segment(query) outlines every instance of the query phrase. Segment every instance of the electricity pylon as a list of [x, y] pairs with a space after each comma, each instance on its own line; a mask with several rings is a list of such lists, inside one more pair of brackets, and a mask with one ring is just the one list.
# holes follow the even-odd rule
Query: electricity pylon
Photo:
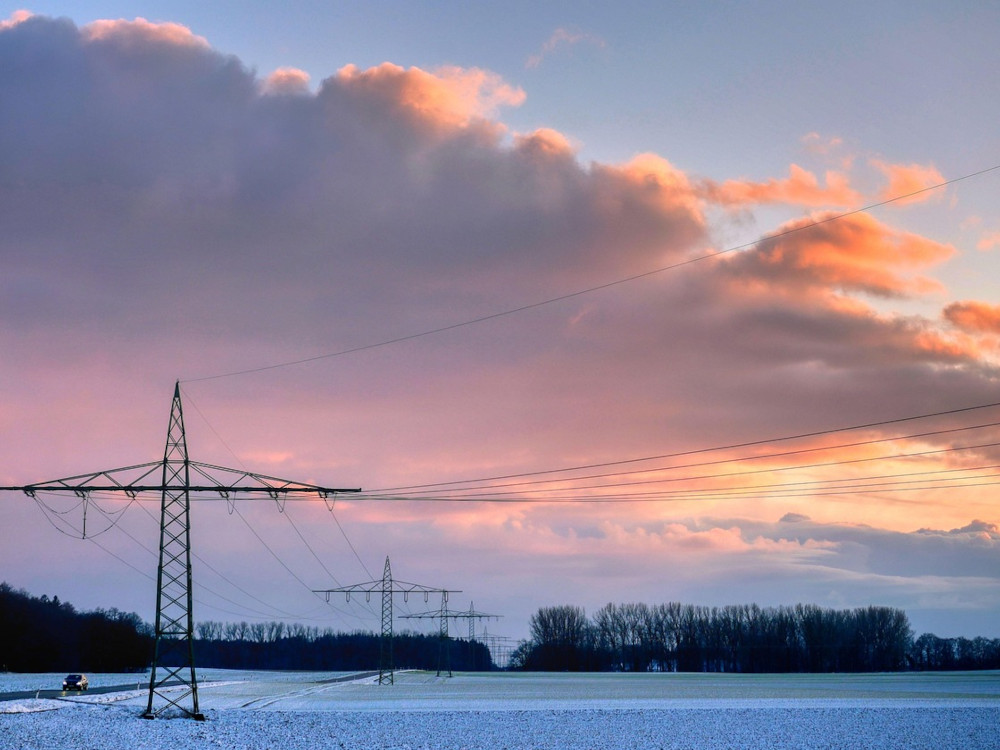
[[506, 636], [500, 636], [489, 634], [484, 626], [481, 640], [488, 649], [492, 660], [499, 668], [504, 669], [509, 665], [510, 657], [511, 652], [518, 642], [517, 640]]
[[467, 619], [469, 623], [469, 636], [468, 641], [470, 645], [474, 642], [475, 622], [478, 620], [498, 618], [501, 616], [474, 611], [474, 603], [471, 603], [468, 612], [462, 611], [449, 610], [447, 606], [447, 598], [445, 597], [439, 610], [401, 616], [401, 619], [437, 619], [439, 623], [439, 654], [437, 676], [441, 676], [442, 671], [447, 671], [449, 677], [452, 677], [450, 648], [449, 644], [449, 620]]
[[188, 456], [179, 381], [175, 385], [163, 460], [15, 487], [0, 487], [4, 490], [24, 491], [30, 498], [41, 492], [72, 492], [83, 500], [85, 513], [89, 494], [96, 492], [123, 492], [133, 499], [141, 493], [158, 492], [161, 496], [160, 536], [156, 602], [155, 639], [147, 706], [143, 716], [151, 719], [172, 708], [191, 718], [204, 720], [199, 708], [193, 649], [192, 578], [190, 532], [190, 493], [216, 493], [232, 505], [238, 493], [266, 494], [283, 508], [288, 495], [314, 495], [325, 498], [338, 493], [356, 493], [360, 488], [330, 488], [191, 461]]
[[382, 579], [337, 588], [313, 591], [325, 595], [328, 602], [331, 593], [344, 593], [348, 603], [352, 594], [364, 594], [369, 602], [372, 594], [380, 594], [382, 603], [379, 672], [379, 685], [394, 684], [393, 639], [393, 594], [402, 593], [406, 602], [412, 593], [423, 593], [425, 603], [431, 594], [440, 594], [442, 598], [442, 607], [446, 606], [448, 594], [461, 592], [457, 590], [447, 590], [392, 579], [390, 560], [387, 555]]

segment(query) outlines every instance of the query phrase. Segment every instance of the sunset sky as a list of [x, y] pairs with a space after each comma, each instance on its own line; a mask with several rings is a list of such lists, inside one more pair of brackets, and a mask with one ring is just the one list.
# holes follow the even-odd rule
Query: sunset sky
[[[0, 4], [0, 485], [14, 486], [161, 459], [174, 382], [181, 381], [191, 459], [366, 493], [324, 502], [198, 501], [192, 511], [196, 620], [286, 620], [339, 629], [378, 628], [374, 604], [323, 599], [310, 591], [379, 578], [387, 554], [399, 579], [458, 590], [449, 606], [504, 615], [489, 632], [521, 639], [538, 606], [619, 602], [903, 607], [917, 633], [1000, 637], [1000, 62], [1000, 6], [980, 3], [680, 3], [138, 2]], [[154, 617], [158, 499], [92, 498], [85, 519], [77, 497], [0, 495], [0, 581], [88, 608], [113, 607]]]

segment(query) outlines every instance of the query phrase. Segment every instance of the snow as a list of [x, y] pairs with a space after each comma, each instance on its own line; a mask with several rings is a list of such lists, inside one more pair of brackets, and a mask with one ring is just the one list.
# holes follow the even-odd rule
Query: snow
[[[294, 750], [338, 749], [443, 750], [666, 749], [766, 748], [771, 750], [852, 748], [938, 750], [1000, 748], [1000, 672], [872, 675], [676, 675], [458, 674], [450, 679], [419, 672], [397, 673], [394, 686], [378, 686], [373, 679], [330, 683], [331, 673], [255, 673], [200, 670], [199, 700], [208, 721], [139, 718], [146, 702], [145, 691], [0, 702], [0, 745], [6, 750], [45, 748], [102, 748], [108, 750], [224, 748]], [[0, 674], [0, 691], [17, 682]]]

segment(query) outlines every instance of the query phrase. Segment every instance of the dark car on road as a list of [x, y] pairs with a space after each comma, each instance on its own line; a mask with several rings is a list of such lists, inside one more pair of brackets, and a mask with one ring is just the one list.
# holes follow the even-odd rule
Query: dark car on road
[[88, 689], [89, 683], [87, 676], [82, 674], [69, 674], [64, 678], [62, 686], [64, 691], [73, 690], [83, 691]]

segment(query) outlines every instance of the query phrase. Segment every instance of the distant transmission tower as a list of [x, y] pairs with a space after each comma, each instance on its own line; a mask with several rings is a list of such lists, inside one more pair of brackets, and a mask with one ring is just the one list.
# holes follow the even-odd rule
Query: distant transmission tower
[[511, 653], [518, 643], [518, 640], [505, 636], [500, 636], [489, 634], [484, 626], [481, 638], [482, 642], [486, 645], [490, 652], [491, 658], [496, 666], [504, 670], [509, 666]]
[[216, 493], [229, 502], [238, 493], [265, 494], [280, 503], [290, 495], [311, 494], [326, 498], [337, 493], [355, 493], [361, 489], [329, 488], [191, 461], [188, 456], [179, 383], [175, 386], [163, 460], [27, 485], [0, 489], [21, 491], [33, 498], [40, 492], [72, 492], [83, 500], [85, 513], [90, 492], [123, 492], [133, 499], [141, 493], [158, 492], [161, 496], [160, 540], [157, 584], [154, 652], [149, 685], [148, 704], [143, 716], [151, 719], [172, 708], [191, 718], [204, 720], [199, 708], [193, 649], [192, 579], [190, 533], [190, 496], [192, 492]]
[[475, 611], [472, 603], [468, 611], [449, 610], [447, 606], [447, 598], [445, 597], [439, 610], [401, 616], [401, 619], [435, 619], [439, 621], [439, 652], [437, 676], [441, 676], [445, 670], [450, 678], [452, 676], [449, 628], [449, 620], [467, 619], [469, 623], [469, 643], [471, 648], [474, 642], [475, 622], [478, 620], [498, 618], [501, 616]]
[[331, 593], [344, 593], [348, 602], [352, 594], [364, 594], [369, 602], [372, 594], [380, 594], [382, 603], [380, 646], [379, 678], [378, 685], [394, 684], [393, 629], [393, 594], [402, 593], [406, 602], [412, 593], [423, 593], [425, 603], [431, 594], [440, 594], [445, 607], [449, 593], [461, 593], [457, 590], [446, 590], [392, 579], [390, 560], [387, 555], [382, 579], [333, 589], [317, 590], [313, 593], [323, 593], [328, 601]]

